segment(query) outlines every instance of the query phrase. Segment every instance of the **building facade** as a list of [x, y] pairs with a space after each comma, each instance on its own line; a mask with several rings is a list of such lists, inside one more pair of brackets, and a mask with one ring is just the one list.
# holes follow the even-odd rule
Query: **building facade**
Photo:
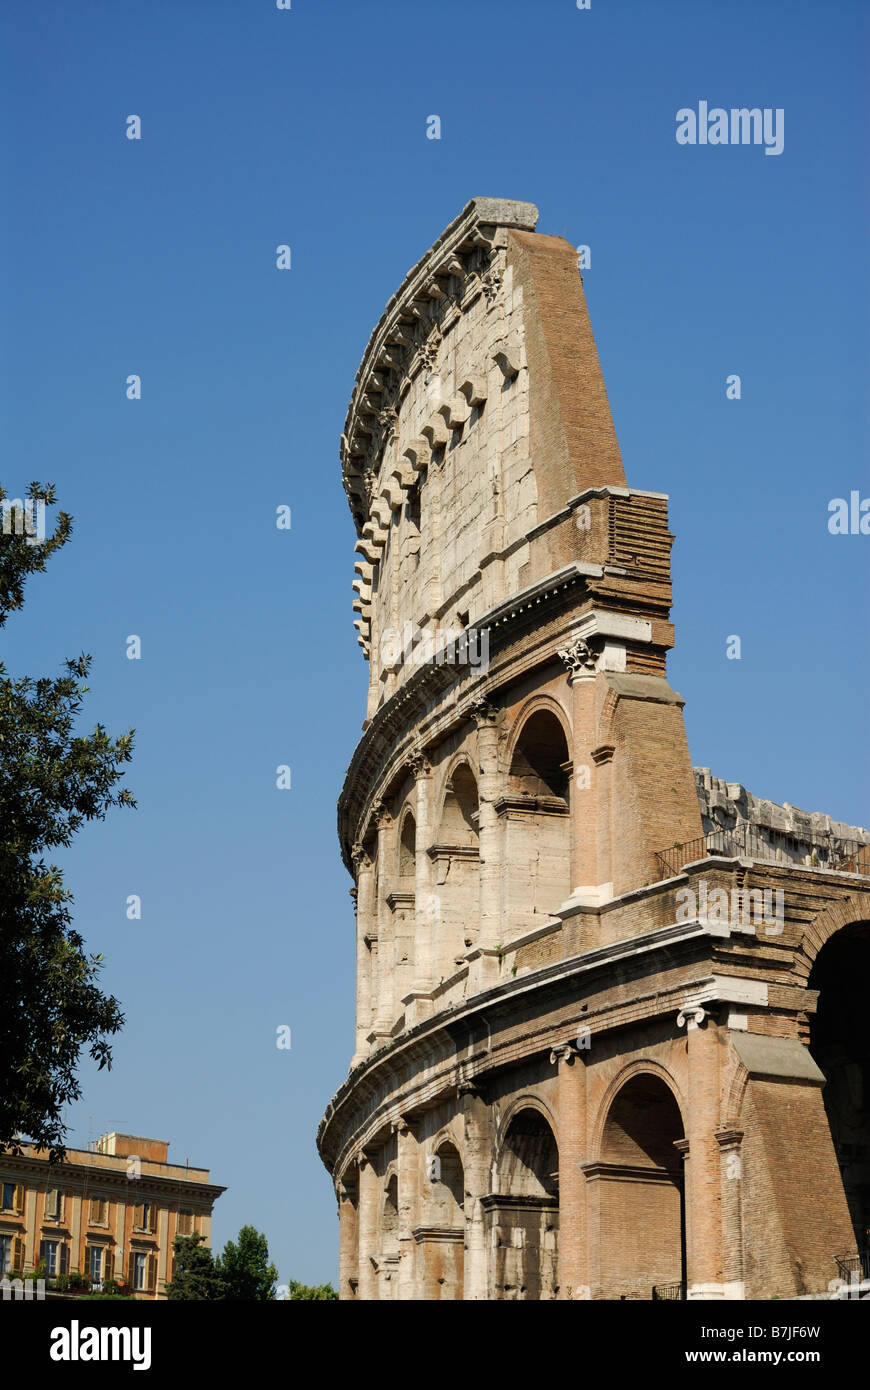
[[23, 1142], [20, 1154], [0, 1153], [0, 1274], [13, 1280], [39, 1271], [49, 1289], [65, 1291], [80, 1287], [84, 1276], [92, 1289], [103, 1289], [110, 1280], [124, 1285], [135, 1298], [158, 1299], [165, 1296], [165, 1285], [172, 1278], [173, 1242], [177, 1236], [201, 1233], [210, 1245], [212, 1205], [226, 1188], [210, 1184], [208, 1170], [169, 1163], [167, 1142], [109, 1132], [87, 1150], [69, 1149], [63, 1163], [51, 1165], [46, 1154]]
[[857, 1006], [870, 961], [868, 832], [756, 799], [690, 764], [680, 695], [669, 686], [665, 661], [673, 640], [667, 496], [627, 485], [572, 245], [536, 231], [537, 210], [530, 204], [475, 198], [407, 275], [374, 330], [358, 372], [341, 444], [344, 483], [358, 535], [354, 611], [370, 675], [367, 716], [339, 801], [339, 836], [356, 903], [356, 1043], [349, 1076], [330, 1103], [318, 1131], [319, 1151], [335, 1185], [340, 1217], [340, 1296], [345, 1299], [766, 1298], [818, 1293], [859, 1264], [870, 1215], [867, 1037]]

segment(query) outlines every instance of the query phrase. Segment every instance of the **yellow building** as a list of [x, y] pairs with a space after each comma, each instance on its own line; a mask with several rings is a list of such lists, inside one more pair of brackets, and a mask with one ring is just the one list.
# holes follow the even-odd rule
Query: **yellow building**
[[22, 1142], [20, 1154], [0, 1153], [0, 1276], [18, 1277], [38, 1271], [44, 1275], [48, 1289], [103, 1288], [112, 1279], [139, 1299], [165, 1298], [165, 1285], [172, 1278], [173, 1242], [176, 1236], [201, 1233], [210, 1245], [212, 1208], [225, 1188], [209, 1183], [209, 1170], [168, 1163], [168, 1142], [109, 1132], [87, 1150], [68, 1149], [64, 1162], [50, 1166], [46, 1152]]

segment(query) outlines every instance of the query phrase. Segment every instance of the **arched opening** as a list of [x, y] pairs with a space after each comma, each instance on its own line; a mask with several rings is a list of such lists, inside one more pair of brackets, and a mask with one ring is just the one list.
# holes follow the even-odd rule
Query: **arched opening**
[[811, 1022], [810, 1052], [827, 1079], [822, 1096], [859, 1251], [863, 1256], [865, 1273], [870, 1273], [870, 1087], [870, 1036], [866, 1023], [866, 1000], [870, 968], [870, 923], [859, 923], [841, 929], [823, 946], [815, 962], [808, 981], [809, 988], [819, 990], [817, 1011]]
[[589, 1169], [590, 1206], [598, 1205], [600, 1233], [601, 1295], [610, 1299], [680, 1298], [685, 1296], [685, 1209], [682, 1158], [676, 1144], [685, 1138], [681, 1114], [671, 1089], [658, 1077], [644, 1072], [627, 1081], [612, 1101], [604, 1128], [600, 1162]]
[[455, 1145], [447, 1139], [434, 1153], [427, 1156], [425, 1168], [427, 1225], [416, 1234], [422, 1245], [424, 1297], [433, 1300], [459, 1300], [463, 1299], [465, 1222], [464, 1213], [464, 1171], [461, 1157]]
[[386, 1185], [381, 1215], [380, 1234], [380, 1257], [378, 1262], [379, 1284], [379, 1295], [381, 1299], [390, 1299], [399, 1295], [396, 1286], [398, 1274], [399, 1251], [398, 1190], [398, 1179], [394, 1172]]
[[569, 752], [565, 735], [560, 721], [550, 709], [539, 709], [527, 719], [515, 747], [509, 775], [509, 790], [514, 795], [561, 798], [567, 803], [569, 780], [567, 767]]
[[413, 883], [415, 877], [416, 855], [416, 823], [412, 812], [407, 811], [402, 822], [399, 847], [399, 877], [403, 884]]
[[462, 762], [453, 772], [447, 783], [436, 842], [429, 851], [434, 867], [434, 919], [435, 955], [439, 979], [447, 979], [461, 965], [465, 953], [477, 940], [479, 917], [479, 892], [478, 799], [477, 784], [469, 765]]
[[529, 1107], [519, 1110], [511, 1120], [501, 1145], [497, 1168], [497, 1192], [484, 1201], [488, 1225], [488, 1242], [494, 1256], [493, 1297], [508, 1300], [553, 1300], [558, 1295], [558, 1150], [554, 1134], [547, 1120], [537, 1109]]
[[477, 784], [469, 766], [463, 762], [456, 769], [448, 782], [443, 807], [438, 841], [450, 845], [476, 845], [478, 833], [478, 799]]
[[497, 805], [505, 824], [504, 860], [508, 874], [507, 919], [510, 938], [552, 916], [571, 893], [570, 872], [569, 748], [562, 724], [551, 709], [537, 709], [525, 722], [515, 745], [508, 777], [508, 793]]

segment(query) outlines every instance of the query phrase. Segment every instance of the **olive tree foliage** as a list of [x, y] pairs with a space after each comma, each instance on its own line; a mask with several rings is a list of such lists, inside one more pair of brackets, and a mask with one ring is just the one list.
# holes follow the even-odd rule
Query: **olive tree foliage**
[[[111, 806], [136, 806], [130, 790], [117, 788], [132, 752], [133, 730], [113, 739], [99, 723], [90, 734], [76, 734], [91, 658], [83, 654], [64, 663], [64, 673], [54, 677], [12, 677], [0, 662], [0, 1150], [16, 1148], [16, 1135], [24, 1135], [58, 1161], [65, 1153], [63, 1107], [81, 1095], [76, 1072], [85, 1049], [100, 1068], [111, 1066], [110, 1038], [124, 1024], [118, 1001], [99, 989], [102, 954], [87, 954], [83, 937], [72, 925], [71, 898], [59, 868], [48, 858], [53, 850], [68, 847], [84, 822], [104, 819]], [[73, 520], [61, 511], [51, 534], [39, 538], [0, 490], [0, 628], [23, 607], [26, 579], [45, 570], [49, 558], [70, 540]], [[50, 505], [56, 501], [54, 486], [32, 483], [27, 498]]]

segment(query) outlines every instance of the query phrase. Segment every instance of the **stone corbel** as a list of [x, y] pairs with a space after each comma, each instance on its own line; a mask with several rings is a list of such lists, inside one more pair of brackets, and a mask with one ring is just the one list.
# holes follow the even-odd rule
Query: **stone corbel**
[[520, 368], [520, 353], [517, 345], [506, 340], [501, 340], [494, 345], [491, 356], [502, 372], [506, 380], [512, 380], [517, 376]]
[[431, 454], [431, 447], [428, 440], [421, 438], [415, 438], [403, 452], [403, 458], [407, 458], [411, 468], [418, 473], [429, 465]]
[[470, 408], [483, 403], [487, 397], [487, 385], [485, 379], [479, 376], [469, 376], [461, 383], [459, 390], [465, 397]]
[[357, 578], [352, 583], [352, 588], [357, 594], [360, 599], [367, 603], [371, 603], [372, 591], [371, 584], [362, 578]]
[[438, 412], [444, 419], [450, 430], [460, 428], [467, 422], [471, 412], [471, 407], [464, 396], [457, 393], [448, 401], [440, 406]]
[[391, 522], [391, 514], [392, 510], [389, 503], [386, 498], [382, 494], [373, 501], [370, 511], [370, 520], [379, 525], [387, 532]]
[[411, 467], [410, 462], [404, 462], [400, 461], [390, 474], [391, 479], [394, 479], [397, 487], [404, 493], [415, 484], [416, 477], [416, 471]]
[[388, 535], [388, 528], [383, 526], [376, 519], [369, 519], [363, 526], [362, 534], [364, 538], [368, 537], [379, 549], [383, 547]]
[[354, 550], [363, 556], [366, 562], [372, 565], [379, 560], [382, 546], [377, 544], [372, 540], [370, 535], [363, 535], [355, 544]]
[[448, 430], [444, 420], [440, 413], [436, 411], [422, 428], [421, 433], [428, 438], [432, 450], [447, 444], [449, 436]]

